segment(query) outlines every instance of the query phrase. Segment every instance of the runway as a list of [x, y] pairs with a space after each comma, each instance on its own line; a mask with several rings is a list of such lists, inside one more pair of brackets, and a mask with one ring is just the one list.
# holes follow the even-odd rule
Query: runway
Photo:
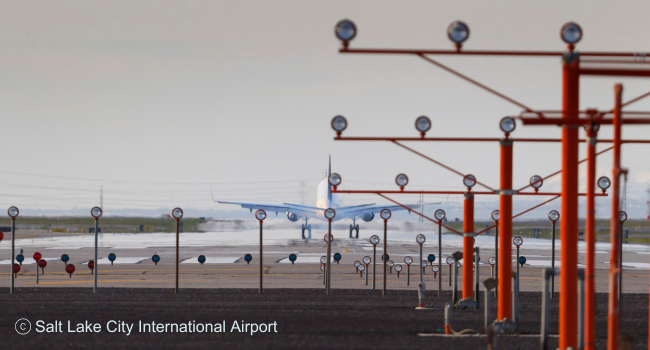
[[[259, 288], [259, 228], [245, 228], [240, 230], [230, 230], [214, 232], [189, 232], [180, 234], [180, 284], [182, 288]], [[102, 233], [99, 237], [99, 287], [125, 287], [172, 288], [174, 283], [175, 233]], [[263, 271], [265, 288], [323, 288], [319, 260], [326, 252], [326, 245], [322, 238], [327, 231], [315, 229], [310, 240], [300, 239], [300, 232], [293, 229], [264, 230], [264, 256]], [[35, 251], [41, 252], [48, 263], [44, 275], [39, 276], [39, 285], [92, 287], [93, 277], [86, 263], [93, 258], [94, 236], [77, 234], [69, 236], [16, 239], [16, 254], [23, 248], [25, 258], [15, 286], [36, 286], [35, 265], [32, 255]], [[361, 289], [372, 288], [372, 263], [369, 267], [369, 283], [365, 285], [365, 275], [358, 274], [352, 263], [366, 256], [373, 257], [373, 248], [368, 239], [375, 234], [383, 239], [383, 231], [367, 229], [361, 231], [359, 239], [339, 238], [348, 236], [348, 232], [333, 232], [335, 238], [331, 253], [340, 253], [342, 257], [338, 264], [333, 261], [332, 288]], [[420, 232], [389, 231], [388, 250], [390, 259], [404, 266], [400, 276], [394, 271], [387, 276], [387, 289], [415, 289], [420, 274], [414, 265], [409, 270], [403, 261], [407, 255], [418, 261], [419, 249], [414, 237]], [[541, 290], [541, 268], [551, 267], [551, 241], [546, 239], [525, 238], [519, 254], [528, 260], [521, 268], [521, 290], [537, 291]], [[647, 280], [650, 268], [650, 249], [646, 245], [624, 244], [624, 279], [623, 292], [647, 292]], [[446, 257], [462, 249], [462, 238], [454, 234], [445, 233], [442, 237], [442, 269], [435, 279], [430, 265], [426, 268], [423, 278], [429, 290], [438, 288], [437, 278], [443, 277], [442, 290], [449, 290], [449, 267], [445, 262]], [[596, 252], [597, 292], [606, 292], [608, 287], [609, 243], [597, 243]], [[480, 274], [482, 279], [491, 276], [491, 267], [486, 263], [489, 257], [494, 255], [494, 236], [477, 236], [476, 242], [481, 254]], [[4, 239], [0, 247], [0, 280], [2, 284], [9, 285], [10, 240]], [[423, 248], [423, 257], [433, 253], [438, 263], [437, 233], [429, 233]], [[377, 248], [376, 288], [380, 288], [382, 273], [380, 259], [384, 247], [382, 242]], [[71, 278], [64, 270], [64, 264], [59, 258], [66, 253], [77, 269]], [[579, 242], [579, 264], [584, 264], [584, 242]], [[556, 268], [561, 266], [559, 255], [561, 241], [556, 240]], [[156, 253], [162, 259], [156, 266], [150, 258]], [[108, 253], [115, 253], [117, 258], [112, 264], [107, 260]], [[245, 254], [252, 254], [253, 260], [249, 265], [243, 259]], [[200, 265], [197, 258], [200, 254], [206, 256], [206, 264]], [[292, 253], [299, 257], [293, 265], [287, 258]], [[513, 270], [516, 251], [513, 246]], [[407, 270], [410, 277], [407, 286]]]

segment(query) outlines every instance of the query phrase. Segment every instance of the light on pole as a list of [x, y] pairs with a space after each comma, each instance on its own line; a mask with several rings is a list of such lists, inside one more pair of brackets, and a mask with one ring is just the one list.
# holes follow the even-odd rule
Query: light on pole
[[[389, 209], [382, 209], [380, 213], [381, 218], [384, 220], [384, 242], [383, 257], [382, 261], [383, 265], [383, 290], [382, 295], [385, 296], [386, 292], [386, 269], [388, 257], [387, 248], [387, 222], [390, 218], [392, 214]], [[400, 176], [404, 176], [406, 179], [406, 183], [400, 187], [402, 188], [408, 183], [408, 179], [405, 174], [401, 174], [396, 177], [396, 182], [400, 185]]]
[[[416, 236], [416, 241], [419, 245], [419, 250], [420, 248], [419, 255], [419, 264], [417, 265], [421, 265], [422, 261], [423, 261], [422, 256], [422, 248], [423, 244], [426, 240], [426, 238], [424, 235], [420, 234]], [[419, 267], [420, 273], [420, 282], [423, 282], [423, 270], [421, 266]]]
[[[555, 242], [556, 228], [556, 224], [560, 217], [560, 213], [555, 210], [553, 210], [549, 212], [548, 216], [552, 223], [552, 253], [551, 268], [554, 269], [555, 267]], [[551, 292], [550, 297], [552, 298], [554, 295], [554, 275], [556, 274], [551, 274]]]
[[499, 221], [500, 217], [499, 214], [499, 210], [495, 210], [491, 213], [491, 217], [495, 224], [495, 257], [494, 270], [496, 270], [496, 274], [492, 277], [496, 279], [496, 284], [494, 294], [496, 296], [498, 296], [498, 274], [499, 268], [498, 269], [499, 246]]
[[[372, 262], [370, 257], [369, 256], [365, 256], [363, 259], [363, 262], [367, 271], [368, 268], [368, 265]], [[368, 274], [366, 274], [366, 285], [368, 285]]]
[[329, 185], [330, 184], [333, 188], [335, 191], [339, 185], [340, 185], [342, 181], [342, 177], [337, 173], [332, 173], [328, 178]]
[[431, 122], [429, 118], [425, 116], [421, 116], [416, 119], [415, 124], [416, 129], [420, 132], [421, 137], [424, 138], [427, 131], [430, 130], [431, 126]]
[[333, 240], [333, 236], [331, 234], [331, 225], [332, 219], [336, 216], [336, 212], [333, 208], [329, 208], [324, 211], [324, 215], [328, 221], [328, 231], [327, 235], [329, 236], [327, 247], [327, 255], [326, 276], [327, 274], [326, 283], [326, 290], [327, 288], [326, 294], [329, 295], [331, 287], [331, 279], [330, 281], [331, 273], [331, 241]]
[[452, 276], [453, 274], [452, 267], [454, 263], [454, 259], [451, 255], [446, 258], [446, 262], [449, 266], [449, 272], [450, 270], [449, 279], [449, 286], [452, 286]]
[[[446, 216], [446, 212], [442, 209], [438, 209], [434, 214], [434, 216], [438, 221], [439, 232], [438, 239], [438, 257], [441, 257], [441, 241], [442, 227], [442, 223]], [[441, 294], [441, 279], [438, 279], [438, 295], [440, 298]], [[438, 262], [438, 268], [441, 272], [442, 266], [441, 267], [442, 261], [443, 260], [439, 259]]]
[[407, 185], [409, 180], [407, 175], [401, 173], [397, 175], [395, 179], [396, 184], [401, 188], [399, 189], [403, 191], [405, 186]]
[[530, 185], [533, 187], [535, 192], [537, 193], [542, 186], [543, 184], [543, 179], [542, 177], [538, 175], [535, 175], [531, 177], [529, 181]]
[[334, 31], [337, 38], [342, 41], [342, 44], [344, 48], [348, 47], [350, 41], [355, 37], [357, 33], [357, 29], [355, 24], [349, 20], [345, 19], [338, 22], [335, 27]]
[[179, 236], [180, 224], [180, 220], [183, 216], [183, 210], [177, 207], [172, 210], [172, 215], [176, 222], [176, 252], [175, 275], [175, 295], [178, 291], [179, 279]]
[[602, 193], [605, 193], [607, 189], [611, 186], [611, 182], [609, 178], [605, 176], [601, 176], [597, 181], [598, 186], [602, 191]]
[[267, 215], [264, 210], [261, 209], [256, 211], [255, 218], [259, 221], [260, 227], [260, 232], [259, 253], [260, 257], [259, 270], [259, 294], [263, 294], [263, 222]]
[[[98, 262], [98, 226], [99, 228], [98, 221], [101, 216], [102, 216], [103, 212], [100, 207], [93, 207], [91, 210], [91, 215], [94, 219], [95, 224], [94, 235], [95, 237], [94, 262]], [[93, 270], [94, 280], [94, 293], [97, 293], [97, 286], [98, 266], [95, 266]], [[98, 263], [95, 265], [99, 265]]]
[[41, 260], [42, 256], [40, 252], [36, 252], [33, 254], [33, 258], [36, 262], [36, 284], [40, 283], [39, 282], [39, 274], [38, 269], [39, 261]]
[[11, 219], [11, 239], [12, 237], [11, 254], [12, 258], [11, 263], [11, 278], [10, 293], [13, 294], [14, 290], [14, 280], [16, 276], [14, 267], [15, 261], [15, 219], [19, 214], [19, 210], [16, 206], [11, 206], [8, 210], [8, 214]]
[[406, 256], [404, 260], [404, 261], [407, 266], [407, 286], [411, 285], [410, 284], [410, 264], [412, 264], [413, 260], [410, 256]]
[[454, 42], [457, 50], [460, 51], [462, 45], [469, 37], [470, 32], [468, 26], [464, 22], [460, 21], [454, 21], [448, 26], [447, 31], [448, 36], [451, 41]]
[[340, 115], [336, 115], [332, 120], [331, 123], [332, 128], [336, 131], [337, 136], [341, 136], [342, 132], [347, 128], [347, 122], [346, 118]]
[[374, 290], [376, 285], [375, 280], [376, 282], [376, 246], [380, 241], [379, 237], [376, 235], [374, 235], [370, 237], [370, 242], [373, 246], [372, 271], [373, 275], [372, 280], [372, 289]]
[[[517, 237], [513, 238], [513, 243], [516, 247], [516, 257], [517, 255], [516, 261], [516, 265], [517, 269], [516, 270], [516, 274], [517, 282], [519, 282], [520, 278], [520, 264], [518, 263], [520, 259], [520, 247], [523, 243], [523, 238], [519, 237], [521, 236], [515, 236]], [[518, 294], [519, 290], [518, 289], [519, 283], [516, 283], [516, 288], [515, 292]], [[514, 314], [517, 314], [517, 310], [513, 310]]]

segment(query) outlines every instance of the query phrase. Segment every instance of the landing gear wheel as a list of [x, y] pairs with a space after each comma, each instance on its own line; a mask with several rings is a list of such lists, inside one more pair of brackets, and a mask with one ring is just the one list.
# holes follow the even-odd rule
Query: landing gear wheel
[[359, 226], [357, 223], [355, 227], [356, 233], [356, 237], [358, 240], [359, 236]]
[[302, 239], [305, 239], [305, 235], [304, 233], [306, 228], [304, 223], [303, 225], [302, 223], [302, 228], [301, 233]]
[[352, 233], [353, 229], [354, 231], [354, 226], [351, 224], [350, 223], [349, 230], [349, 238], [351, 239], [353, 238]]
[[308, 224], [307, 226], [308, 234], [308, 238], [311, 239], [312, 237], [312, 233], [311, 235], [312, 229], [311, 224]]

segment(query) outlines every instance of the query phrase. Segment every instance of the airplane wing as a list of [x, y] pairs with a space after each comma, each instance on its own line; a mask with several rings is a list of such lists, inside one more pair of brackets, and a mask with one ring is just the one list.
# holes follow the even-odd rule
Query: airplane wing
[[255, 210], [262, 209], [268, 213], [273, 212], [278, 213], [283, 212], [281, 213], [291, 212], [297, 214], [302, 217], [311, 218], [315, 218], [318, 212], [323, 210], [322, 208], [310, 207], [298, 205], [284, 204], [273, 204], [251, 203], [237, 202], [217, 201], [215, 200], [216, 203], [225, 204], [230, 204], [239, 205], [243, 208], [251, 210]]
[[[344, 207], [336, 208], [337, 217], [351, 218], [360, 216], [364, 214], [375, 213], [380, 213], [384, 209], [388, 209], [392, 211], [396, 211], [407, 210], [407, 209], [399, 205], [360, 205], [362, 206]], [[404, 206], [409, 207], [408, 211], [413, 210], [421, 209], [424, 205], [443, 204], [445, 202], [428, 202], [426, 203], [408, 204], [404, 204]]]

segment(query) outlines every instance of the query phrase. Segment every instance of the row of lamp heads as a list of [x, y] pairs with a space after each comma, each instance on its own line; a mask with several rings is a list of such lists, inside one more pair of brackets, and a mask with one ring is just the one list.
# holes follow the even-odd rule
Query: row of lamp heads
[[[470, 31], [467, 24], [461, 21], [454, 21], [448, 26], [447, 31], [448, 37], [455, 45], [459, 50], [462, 45], [470, 36]], [[338, 22], [334, 29], [335, 34], [338, 39], [342, 41], [344, 47], [347, 48], [350, 41], [356, 37], [358, 31], [356, 25], [350, 20], [345, 19]], [[581, 40], [582, 36], [582, 30], [580, 26], [573, 22], [568, 22], [561, 27], [560, 34], [561, 39], [566, 43], [572, 46]]]
[[[91, 216], [97, 219], [101, 217], [103, 213], [102, 209], [99, 207], [93, 207], [91, 210]], [[182, 209], [177, 207], [172, 210], [172, 216], [176, 219], [181, 219], [183, 216], [183, 211]], [[8, 215], [13, 218], [17, 217], [19, 214], [19, 210], [17, 207], [13, 206], [8, 209]]]
[[[415, 125], [416, 130], [420, 132], [421, 137], [424, 138], [427, 132], [431, 129], [432, 123], [429, 117], [423, 115], [416, 118]], [[331, 126], [339, 137], [340, 137], [343, 131], [347, 128], [348, 124], [347, 119], [341, 115], [336, 115], [331, 122]], [[506, 137], [516, 129], [516, 123], [514, 117], [503, 117], [499, 123], [500, 129], [505, 133]], [[598, 123], [593, 125], [595, 131], [598, 131], [599, 127]], [[584, 125], [585, 130], [588, 130], [588, 126]]]
[[[530, 178], [529, 183], [537, 193], [542, 186], [544, 180], [540, 175], [535, 175]], [[338, 186], [342, 183], [342, 178], [340, 174], [336, 173], [332, 173], [328, 178], [329, 184], [336, 190]], [[610, 178], [603, 176], [598, 179], [597, 184], [604, 194], [611, 185]], [[399, 186], [402, 191], [409, 181], [408, 175], [401, 173], [395, 177], [395, 183]], [[469, 189], [475, 186], [477, 182], [476, 178], [473, 174], [464, 175], [463, 184]]]

